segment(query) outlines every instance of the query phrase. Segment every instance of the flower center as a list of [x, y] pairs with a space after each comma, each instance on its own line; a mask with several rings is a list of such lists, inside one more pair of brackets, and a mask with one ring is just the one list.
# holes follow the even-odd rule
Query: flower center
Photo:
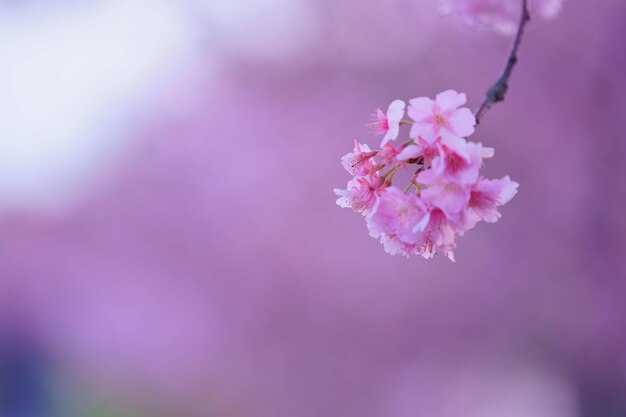
[[479, 205], [480, 203], [481, 197], [481, 193], [475, 191], [471, 191], [470, 198], [468, 205], [470, 207], [475, 207]]
[[408, 224], [410, 219], [408, 207], [402, 207], [399, 211], [398, 213], [398, 217], [401, 224], [406, 228]]
[[463, 168], [465, 164], [465, 161], [458, 154], [454, 153], [449, 153], [451, 154], [446, 155], [446, 165], [449, 170], [453, 172], [456, 172]]
[[379, 129], [382, 131], [387, 132], [389, 129], [389, 121], [387, 117], [385, 117], [380, 120]]

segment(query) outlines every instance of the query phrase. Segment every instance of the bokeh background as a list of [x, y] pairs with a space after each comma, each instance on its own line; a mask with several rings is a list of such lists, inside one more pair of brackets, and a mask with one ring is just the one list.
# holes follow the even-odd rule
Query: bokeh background
[[497, 150], [485, 169], [490, 178], [508, 174], [522, 185], [497, 225], [482, 224], [460, 240], [455, 265], [443, 257], [430, 261], [389, 256], [367, 233], [362, 218], [335, 206], [334, 187], [343, 187], [349, 178], [338, 161], [357, 138], [374, 143], [365, 125], [372, 110], [398, 98], [407, 99], [453, 88], [467, 93], [473, 108], [500, 71], [511, 40], [486, 30], [468, 30], [457, 18], [439, 16], [435, 0], [113, 0], [79, 1], [1, 0], [0, 5], [0, 417], [148, 416], [215, 417], [626, 417], [626, 116], [626, 3], [621, 0], [587, 1], [569, 0], [558, 19], [531, 23], [507, 100], [488, 113], [474, 138]]

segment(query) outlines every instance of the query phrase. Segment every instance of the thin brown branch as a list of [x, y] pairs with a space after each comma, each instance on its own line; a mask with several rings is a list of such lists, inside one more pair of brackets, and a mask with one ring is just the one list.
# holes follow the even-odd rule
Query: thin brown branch
[[483, 101], [475, 113], [476, 122], [479, 123], [486, 112], [495, 104], [504, 100], [508, 89], [509, 80], [515, 66], [518, 61], [518, 54], [526, 26], [530, 19], [530, 15], [528, 7], [528, 0], [522, 0], [522, 11], [519, 24], [515, 38], [504, 69], [498, 80], [489, 88]]

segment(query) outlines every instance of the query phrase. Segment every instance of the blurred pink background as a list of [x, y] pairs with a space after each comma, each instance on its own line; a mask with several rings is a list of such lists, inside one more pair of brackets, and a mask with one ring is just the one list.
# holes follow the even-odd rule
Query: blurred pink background
[[511, 40], [484, 30], [468, 30], [458, 19], [438, 16], [436, 0], [222, 0], [47, 2], [0, 1], [0, 304], [0, 416], [377, 417], [618, 417], [626, 415], [626, 181], [626, 117], [626, 53], [626, 4], [622, 1], [585, 2], [569, 0], [558, 20], [531, 22], [507, 100], [488, 113], [474, 139], [496, 149], [496, 157], [487, 163], [486, 176], [509, 175], [521, 184], [519, 195], [506, 206], [498, 225], [482, 224], [459, 241], [456, 265], [441, 257], [431, 261], [389, 256], [368, 234], [361, 218], [336, 206], [332, 187], [343, 187], [349, 178], [339, 162], [356, 137], [375, 144], [365, 125], [372, 110], [398, 98], [407, 99], [453, 88], [467, 93], [473, 109], [501, 70]]

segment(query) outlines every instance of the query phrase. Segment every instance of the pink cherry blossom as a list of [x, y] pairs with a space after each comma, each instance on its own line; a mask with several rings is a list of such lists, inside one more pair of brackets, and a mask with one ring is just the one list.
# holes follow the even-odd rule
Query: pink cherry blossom
[[391, 255], [402, 255], [408, 257], [413, 254], [417, 254], [418, 246], [414, 244], [409, 244], [399, 239], [398, 236], [384, 234], [380, 236], [380, 241], [385, 251], [386, 252]]
[[416, 138], [420, 136], [429, 141], [433, 141], [440, 136], [444, 139], [451, 136], [460, 137], [467, 137], [473, 133], [476, 120], [473, 114], [468, 108], [460, 107], [466, 103], [466, 95], [452, 90], [448, 90], [438, 94], [434, 100], [427, 97], [422, 97], [411, 99], [407, 110], [408, 116], [414, 120], [410, 134], [410, 138]]
[[368, 174], [373, 170], [374, 166], [371, 158], [376, 155], [376, 152], [372, 152], [368, 145], [364, 144], [360, 144], [357, 140], [354, 140], [355, 146], [354, 151], [343, 156], [341, 160], [344, 167], [351, 175], [363, 176]]
[[[520, 0], [440, 0], [440, 10], [446, 14], [456, 14], [460, 16], [468, 26], [473, 27], [482, 26], [489, 27], [498, 32], [505, 35], [512, 35], [516, 31], [521, 12], [521, 4]], [[529, 8], [532, 16], [537, 16], [544, 19], [551, 19], [556, 17], [560, 12], [563, 6], [564, 0], [529, 0]]]
[[471, 187], [467, 210], [471, 221], [475, 223], [480, 220], [492, 223], [497, 222], [501, 215], [497, 209], [497, 207], [504, 205], [516, 195], [519, 184], [511, 180], [508, 175], [500, 179], [492, 180], [481, 178]]
[[441, 150], [441, 137], [437, 137], [433, 142], [426, 141], [423, 137], [414, 138], [414, 144], [406, 146], [397, 156], [398, 161], [403, 161], [419, 157], [423, 157], [423, 163], [425, 166], [429, 166], [434, 158], [440, 154]]
[[406, 146], [402, 145], [398, 146], [394, 146], [390, 143], [388, 143], [382, 146], [380, 152], [379, 150], [378, 156], [380, 159], [381, 163], [386, 164], [391, 164], [395, 162], [400, 161], [399, 156], [403, 151]]
[[482, 162], [482, 145], [471, 142], [467, 142], [459, 138], [450, 137], [443, 144], [439, 145], [441, 149], [439, 153], [432, 161], [431, 168], [419, 174], [417, 181], [424, 184], [435, 184], [439, 182], [447, 182], [459, 184], [473, 184], [478, 178], [480, 169]]
[[382, 146], [386, 145], [390, 140], [394, 140], [398, 137], [400, 129], [400, 122], [404, 116], [405, 108], [405, 102], [401, 100], [394, 100], [389, 106], [386, 114], [379, 109], [374, 113], [372, 123], [370, 123], [374, 134], [379, 135], [384, 135], [381, 145]]
[[470, 187], [451, 183], [443, 183], [441, 184], [433, 185], [423, 190], [420, 195], [421, 199], [429, 207], [438, 207], [454, 225], [456, 229], [460, 234], [464, 231], [461, 225], [463, 221], [463, 213], [470, 199]]
[[421, 192], [420, 197], [427, 208], [428, 212], [412, 231], [424, 233], [426, 243], [423, 248], [431, 256], [438, 252], [444, 253], [454, 262], [454, 255], [453, 251], [456, 246], [455, 240], [457, 236], [461, 235], [467, 230], [466, 209], [470, 194], [469, 187], [450, 183], [430, 186]]
[[418, 224], [426, 213], [426, 207], [415, 194], [406, 194], [396, 187], [389, 187], [381, 197], [376, 212], [368, 218], [368, 226], [371, 237], [378, 238], [383, 235], [394, 236], [403, 242], [409, 245], [421, 244], [423, 236], [414, 232], [415, 225]]
[[370, 215], [375, 211], [379, 201], [379, 196], [384, 190], [384, 183], [380, 177], [356, 177], [349, 181], [346, 190], [334, 189], [335, 194], [340, 197], [336, 201], [337, 205], [343, 208], [351, 208], [356, 212], [365, 215]]
[[[371, 237], [378, 239], [388, 254], [419, 255], [428, 259], [441, 252], [454, 261], [454, 251], [457, 245], [456, 240], [482, 220], [494, 223], [500, 216], [497, 208], [509, 201], [516, 193], [518, 185], [507, 176], [499, 180], [488, 180], [480, 177], [480, 170], [484, 159], [495, 156], [495, 150], [462, 138], [473, 132], [475, 121], [473, 115], [467, 116], [468, 109], [460, 108], [466, 101], [465, 95], [449, 90], [438, 95], [435, 100], [421, 98], [410, 100], [409, 115], [415, 121], [409, 139], [396, 147], [384, 139], [380, 149], [371, 150], [368, 146], [355, 141], [354, 151], [342, 157], [342, 164], [353, 177], [345, 190], [334, 189], [339, 207], [348, 207], [363, 215]], [[387, 135], [390, 131], [390, 117], [379, 112], [379, 129]], [[393, 184], [406, 175], [396, 175], [401, 172], [408, 174], [409, 181], [400, 188]], [[404, 103], [398, 100], [390, 105], [389, 115], [394, 112], [394, 103]], [[392, 132], [394, 140], [400, 133]], [[395, 120], [401, 120], [402, 110]]]
[[455, 240], [457, 233], [455, 229], [454, 224], [450, 222], [444, 211], [440, 208], [432, 205], [420, 222], [415, 226], [413, 232], [422, 234], [424, 241], [419, 252], [424, 258], [429, 258], [438, 252], [443, 252], [450, 260], [455, 261], [453, 250], [456, 246]]

